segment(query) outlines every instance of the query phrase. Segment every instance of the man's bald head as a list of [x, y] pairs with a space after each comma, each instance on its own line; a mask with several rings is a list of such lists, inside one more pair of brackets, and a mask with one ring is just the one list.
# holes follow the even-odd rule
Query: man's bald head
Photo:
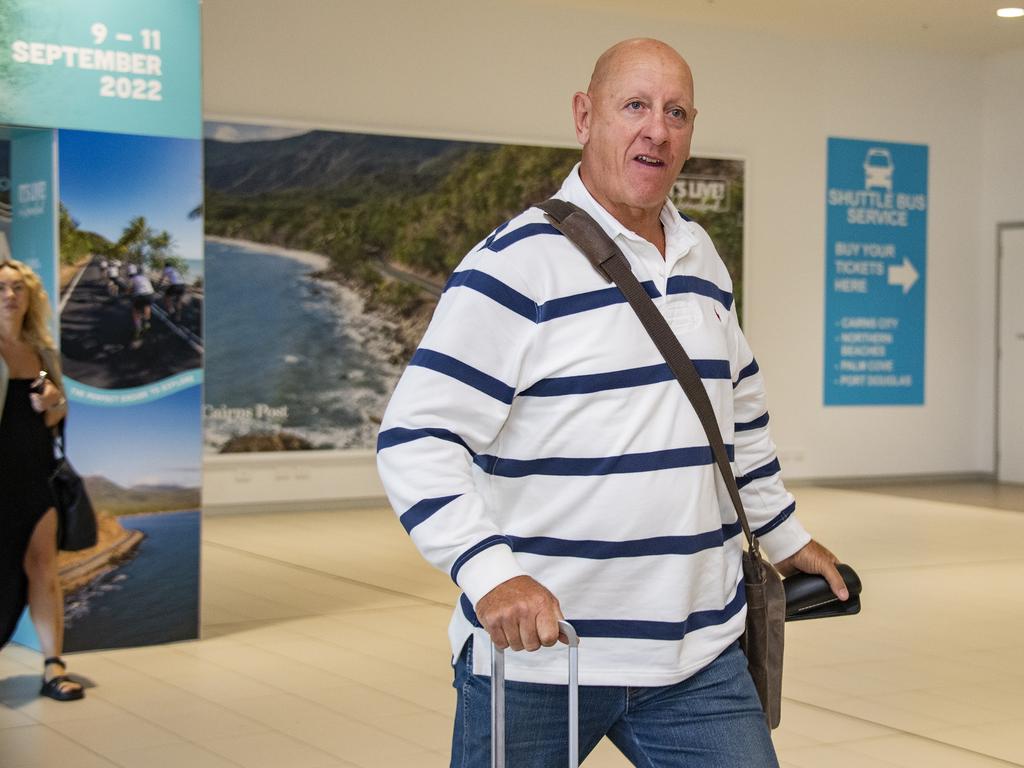
[[587, 93], [577, 92], [572, 101], [577, 138], [583, 147], [580, 175], [584, 184], [597, 201], [616, 218], [639, 234], [660, 233], [659, 214], [668, 193], [688, 156], [696, 111], [693, 102], [693, 78], [688, 64], [673, 48], [658, 40], [639, 38], [620, 42], [603, 53], [597, 60]]
[[627, 62], [643, 57], [661, 57], [666, 63], [673, 62], [678, 66], [692, 90], [693, 79], [689, 66], [685, 60], [675, 49], [663, 42], [652, 38], [634, 38], [619, 42], [608, 49], [597, 59], [587, 91], [592, 96], [603, 87], [620, 67]]

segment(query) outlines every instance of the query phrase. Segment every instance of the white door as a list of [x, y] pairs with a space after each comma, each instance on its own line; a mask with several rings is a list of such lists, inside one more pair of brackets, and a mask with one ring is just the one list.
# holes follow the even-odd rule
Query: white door
[[997, 434], [998, 465], [997, 474], [999, 482], [1024, 483], [1024, 225], [1018, 227], [1001, 229], [1000, 283], [998, 287], [1000, 302], [998, 338], [999, 360], [998, 370], [999, 393]]

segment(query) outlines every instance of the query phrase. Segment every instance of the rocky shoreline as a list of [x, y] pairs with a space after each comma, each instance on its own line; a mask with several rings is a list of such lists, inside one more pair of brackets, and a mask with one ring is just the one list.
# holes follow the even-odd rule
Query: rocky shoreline
[[115, 569], [123, 562], [132, 557], [145, 535], [140, 531], [125, 529], [117, 518], [100, 512], [97, 517], [98, 536], [96, 546], [75, 552], [60, 552], [58, 556], [58, 573], [63, 593], [67, 595], [80, 589], [95, 579]]
[[[391, 363], [404, 365], [412, 356], [422, 339], [433, 313], [436, 299], [428, 290], [422, 289], [424, 299], [411, 309], [402, 311], [377, 300], [371, 287], [360, 281], [332, 268], [310, 274], [313, 278], [332, 282], [353, 291], [362, 300], [363, 312], [377, 319], [383, 327], [377, 331], [383, 336], [385, 327], [394, 334], [392, 338], [398, 345], [398, 351], [391, 356]], [[398, 283], [392, 276], [385, 279]]]

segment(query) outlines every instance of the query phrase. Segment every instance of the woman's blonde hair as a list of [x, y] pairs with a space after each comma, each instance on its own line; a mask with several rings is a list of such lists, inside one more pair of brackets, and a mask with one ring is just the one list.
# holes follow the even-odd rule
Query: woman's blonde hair
[[49, 298], [37, 274], [25, 263], [12, 259], [2, 259], [0, 263], [0, 269], [9, 268], [17, 272], [27, 288], [29, 299], [27, 311], [23, 322], [22, 339], [37, 349], [56, 350], [56, 345], [49, 330], [50, 309]]

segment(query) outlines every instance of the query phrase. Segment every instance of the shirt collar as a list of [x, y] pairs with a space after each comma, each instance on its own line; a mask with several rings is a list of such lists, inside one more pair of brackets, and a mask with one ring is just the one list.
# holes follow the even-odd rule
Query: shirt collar
[[[575, 204], [591, 215], [608, 235], [621, 246], [627, 243], [647, 243], [646, 239], [626, 227], [596, 201], [584, 184], [579, 173], [581, 164], [577, 163], [563, 183], [556, 197]], [[669, 199], [666, 199], [659, 216], [666, 236], [666, 265], [671, 269], [675, 262], [687, 254], [697, 243], [697, 238], [689, 223], [684, 220]]]

